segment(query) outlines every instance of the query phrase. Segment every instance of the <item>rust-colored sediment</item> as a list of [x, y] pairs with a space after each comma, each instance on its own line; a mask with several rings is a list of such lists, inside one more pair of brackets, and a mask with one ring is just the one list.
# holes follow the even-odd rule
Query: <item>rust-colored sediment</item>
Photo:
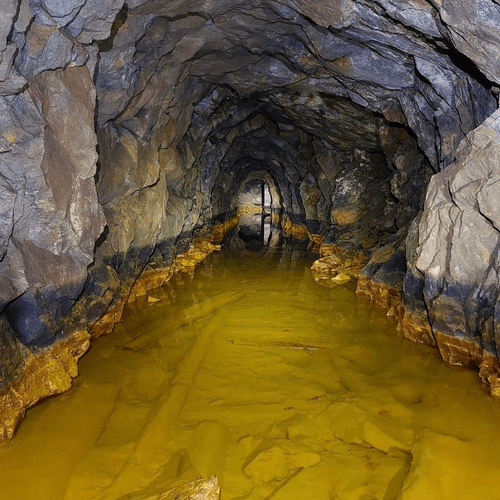
[[411, 311], [403, 307], [403, 314], [399, 322], [399, 329], [402, 330], [404, 337], [412, 342], [427, 345], [434, 347], [437, 347], [436, 341], [428, 319], [427, 312], [425, 311]]
[[402, 323], [404, 315], [404, 307], [402, 303], [400, 290], [383, 283], [374, 281], [365, 276], [360, 276], [358, 280], [356, 291], [358, 295], [366, 297], [373, 303], [387, 310], [388, 311], [387, 315], [397, 320], [399, 325]]
[[127, 300], [129, 303], [135, 301], [138, 297], [146, 295], [148, 291], [159, 287], [172, 278], [177, 272], [185, 272], [191, 274], [194, 272], [196, 266], [201, 262], [209, 255], [215, 251], [220, 250], [220, 246], [213, 243], [213, 235], [206, 238], [195, 239], [188, 250], [184, 253], [177, 256], [174, 260], [173, 264], [165, 268], [144, 271], [134, 285], [131, 290]]
[[108, 334], [112, 331], [115, 324], [121, 320], [124, 308], [128, 300], [122, 299], [115, 306], [110, 308], [95, 322], [89, 325], [89, 331], [92, 338], [96, 338], [102, 335]]
[[401, 298], [401, 290], [371, 279], [365, 276], [358, 276], [367, 261], [365, 254], [346, 250], [333, 245], [323, 245], [319, 248], [321, 257], [313, 265], [313, 274], [316, 280], [326, 285], [329, 280], [334, 281], [336, 276], [345, 275], [350, 278], [357, 279], [357, 294], [367, 298], [373, 303], [387, 310], [388, 316], [397, 319], [398, 327], [403, 333], [404, 338], [414, 343], [422, 344], [438, 348], [442, 358], [448, 366], [472, 369], [479, 369], [479, 376], [485, 387], [493, 396], [500, 397], [500, 363], [496, 355], [485, 350], [474, 341], [456, 337], [432, 330], [426, 311], [412, 310], [404, 307]]
[[262, 213], [263, 209], [261, 205], [256, 205], [254, 206], [250, 206], [238, 207], [238, 214], [246, 214], [250, 213], [253, 214], [257, 214]]
[[328, 244], [322, 243], [319, 249], [319, 253], [321, 258], [331, 256], [335, 256], [339, 258], [343, 263], [348, 262], [349, 265], [357, 269], [357, 276], [361, 270], [368, 262], [368, 256], [362, 251], [358, 250], [354, 250], [343, 248], [335, 244]]
[[493, 396], [500, 396], [500, 363], [497, 356], [487, 351], [473, 341], [468, 339], [459, 338], [435, 331], [434, 336], [441, 355], [446, 364], [453, 367], [459, 367], [473, 369], [479, 369], [479, 376], [482, 382]]
[[302, 224], [294, 224], [292, 220], [288, 216], [284, 215], [281, 219], [281, 225], [283, 232], [286, 236], [291, 236], [294, 238], [301, 240], [307, 240], [309, 232], [308, 231], [306, 225]]
[[144, 271], [132, 287], [128, 295], [124, 297], [113, 307], [109, 309], [94, 323], [90, 327], [90, 333], [93, 338], [109, 333], [113, 330], [115, 323], [120, 321], [126, 304], [134, 301], [139, 297], [146, 295], [148, 291], [159, 287], [170, 280], [174, 275], [180, 272], [193, 273], [196, 266], [204, 260], [209, 255], [215, 251], [220, 250], [220, 246], [215, 242], [221, 242], [226, 233], [238, 224], [239, 217], [235, 216], [222, 223], [214, 224], [211, 234], [205, 237], [194, 239], [189, 249], [184, 253], [177, 256], [171, 265], [160, 268]]
[[90, 343], [90, 336], [86, 330], [75, 331], [69, 338], [57, 342], [35, 354], [27, 350], [27, 357], [19, 375], [14, 383], [0, 391], [0, 440], [10, 439], [13, 435], [18, 424], [24, 416], [26, 410], [42, 399], [65, 392], [71, 388], [72, 379], [78, 375], [78, 359], [88, 350]]
[[323, 238], [321, 235], [312, 233], [308, 230], [306, 225], [302, 224], [296, 224], [287, 216], [280, 217], [279, 214], [272, 214], [272, 222], [276, 224], [280, 224], [285, 236], [290, 236], [299, 240], [309, 240], [308, 249], [319, 254], [323, 242]]
[[312, 233], [308, 231], [309, 247], [310, 250], [319, 254], [323, 239], [320, 235]]
[[359, 220], [359, 213], [357, 209], [347, 209], [343, 208], [341, 209], [337, 209], [331, 212], [332, 218], [334, 222], [338, 225], [342, 226], [346, 226], [354, 224]]
[[238, 213], [232, 217], [227, 219], [222, 223], [218, 223], [213, 226], [212, 231], [213, 242], [220, 243], [224, 238], [228, 232], [238, 225], [240, 217]]
[[320, 258], [314, 262], [312, 267], [313, 277], [316, 281], [328, 286], [334, 286], [345, 283], [353, 279], [358, 279], [361, 271], [368, 261], [368, 257], [361, 251], [355, 250], [344, 249], [332, 244], [320, 244], [319, 249]]
[[400, 291], [383, 284], [374, 282], [367, 278], [361, 278], [358, 282], [357, 293], [368, 298], [376, 304], [388, 310], [388, 315], [396, 318], [405, 338], [412, 342], [437, 347], [444, 362], [450, 367], [479, 370], [479, 376], [485, 388], [494, 396], [500, 397], [500, 363], [496, 355], [485, 350], [474, 341], [449, 335], [432, 329], [425, 311], [411, 311], [405, 308], [401, 301]]
[[26, 410], [47, 397], [65, 392], [71, 388], [73, 378], [78, 375], [78, 359], [89, 349], [91, 337], [96, 337], [111, 332], [115, 324], [120, 321], [125, 305], [150, 290], [159, 287], [179, 272], [194, 272], [195, 267], [209, 255], [221, 247], [213, 242], [221, 241], [224, 235], [239, 222], [237, 216], [214, 226], [211, 234], [204, 238], [195, 239], [187, 252], [177, 256], [171, 266], [155, 270], [148, 270], [143, 273], [126, 296], [121, 299], [118, 304], [106, 311], [100, 319], [84, 330], [75, 331], [70, 336], [34, 353], [26, 348], [26, 357], [17, 377], [13, 383], [0, 391], [0, 440], [11, 439], [17, 426], [24, 416]]

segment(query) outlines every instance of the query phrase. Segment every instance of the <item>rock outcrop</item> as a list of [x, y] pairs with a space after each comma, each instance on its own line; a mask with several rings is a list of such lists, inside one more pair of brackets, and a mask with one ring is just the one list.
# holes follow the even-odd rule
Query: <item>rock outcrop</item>
[[500, 349], [498, 306], [498, 255], [500, 231], [500, 217], [497, 184], [500, 179], [500, 114], [498, 111], [464, 139], [457, 152], [457, 161], [447, 169], [433, 177], [429, 186], [423, 214], [418, 224], [418, 237], [414, 240], [413, 268], [408, 271], [406, 282], [415, 284], [407, 289], [406, 299], [413, 309], [420, 311], [418, 319], [407, 319], [407, 328], [411, 328], [413, 322], [429, 323], [433, 342], [437, 345], [443, 358], [448, 364], [479, 368], [480, 377], [491, 386], [493, 392], [500, 393], [498, 353]]
[[[439, 344], [438, 335], [481, 346], [472, 363], [495, 365], [496, 236], [493, 180], [484, 164], [466, 161], [472, 173], [463, 174], [465, 153], [455, 162], [458, 145], [496, 109], [500, 70], [498, 66], [500, 11], [494, 0], [433, 2], [423, 1], [362, 0], [227, 2], [223, 0], [159, 2], [155, 0], [5, 0], [0, 17], [0, 336], [3, 353], [0, 363], [0, 384], [6, 389], [17, 382], [29, 357], [94, 325], [94, 332], [108, 330], [118, 320], [125, 303], [166, 279], [195, 241], [210, 246], [213, 232], [222, 232], [226, 220], [234, 222], [241, 186], [250, 179], [263, 179], [273, 187], [283, 225], [291, 234], [362, 255], [369, 263], [359, 275], [368, 294], [376, 295], [371, 283], [383, 283], [392, 304], [404, 279], [407, 336]], [[477, 133], [477, 152], [496, 146], [495, 126], [486, 124]], [[474, 261], [462, 273], [450, 268], [468, 260]], [[429, 178], [435, 173], [425, 210], [423, 202]], [[437, 199], [451, 187], [447, 209]], [[464, 175], [483, 187], [465, 188]], [[432, 227], [443, 237], [433, 247]], [[488, 369], [484, 377], [492, 383], [496, 368]], [[454, 241], [453, 251], [446, 257], [445, 242]], [[443, 261], [440, 273], [435, 273], [434, 257]], [[410, 225], [422, 208], [424, 212], [419, 224]], [[477, 231], [483, 231], [478, 244], [470, 244]], [[437, 214], [447, 216], [433, 227]], [[193, 252], [209, 253], [196, 246]]]

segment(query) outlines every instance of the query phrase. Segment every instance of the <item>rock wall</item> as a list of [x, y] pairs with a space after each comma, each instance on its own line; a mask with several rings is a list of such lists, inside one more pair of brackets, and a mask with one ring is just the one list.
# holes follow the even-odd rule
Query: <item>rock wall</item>
[[[379, 0], [257, 1], [192, 0], [169, 2], [153, 0], [5, 0], [0, 15], [0, 375], [4, 394], [18, 382], [31, 357], [41, 355], [85, 330], [101, 333], [111, 328], [128, 300], [165, 280], [187, 260], [196, 261], [209, 252], [214, 224], [233, 219], [242, 182], [259, 173], [271, 180], [279, 196], [284, 225], [292, 232], [356, 255], [368, 264], [360, 275], [364, 283], [385, 283], [397, 290], [404, 278], [407, 336], [440, 344], [438, 337], [465, 339], [495, 361], [495, 278], [496, 240], [492, 181], [487, 167], [464, 158], [497, 145], [496, 127], [490, 121], [468, 137], [495, 110], [500, 74], [497, 63], [499, 8], [493, 0], [432, 2]], [[468, 348], [473, 364], [484, 366], [485, 355]], [[471, 241], [478, 230], [485, 235], [471, 251]], [[459, 143], [478, 142], [466, 152], [463, 145], [455, 163]], [[424, 210], [424, 194], [432, 173], [431, 187]], [[474, 263], [464, 271], [455, 271], [468, 259]], [[410, 224], [422, 208], [421, 222]], [[450, 200], [446, 209], [439, 196]], [[494, 370], [484, 376], [492, 382]]]
[[499, 321], [497, 304], [499, 289], [498, 263], [500, 217], [497, 184], [500, 179], [500, 112], [497, 111], [463, 140], [457, 152], [457, 162], [432, 178], [428, 191], [423, 214], [415, 228], [416, 235], [412, 242], [412, 263], [405, 280], [405, 296], [410, 308], [419, 317], [406, 319], [406, 327], [410, 332], [414, 323], [430, 325], [428, 336], [420, 339], [427, 343], [431, 342], [438, 346], [444, 360], [451, 365], [479, 368], [480, 377], [489, 385], [494, 393], [500, 393], [498, 354], [500, 350]]

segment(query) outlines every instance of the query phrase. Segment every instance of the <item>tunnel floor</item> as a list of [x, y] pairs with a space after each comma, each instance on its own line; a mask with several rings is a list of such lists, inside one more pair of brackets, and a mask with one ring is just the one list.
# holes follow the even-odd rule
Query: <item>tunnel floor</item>
[[443, 365], [436, 350], [404, 341], [384, 313], [357, 298], [353, 285], [325, 288], [313, 281], [310, 268], [315, 256], [288, 243], [252, 253], [240, 242], [235, 251], [226, 246], [197, 268], [194, 279], [183, 275], [127, 307], [124, 319], [110, 336], [98, 338], [80, 365], [81, 374], [68, 394], [46, 401], [32, 409], [11, 443], [0, 450], [0, 497], [11, 500], [152, 499], [177, 484], [216, 474], [220, 479], [223, 499], [405, 500], [500, 498], [497, 481], [500, 473], [500, 404], [484, 393], [474, 373], [454, 371]]

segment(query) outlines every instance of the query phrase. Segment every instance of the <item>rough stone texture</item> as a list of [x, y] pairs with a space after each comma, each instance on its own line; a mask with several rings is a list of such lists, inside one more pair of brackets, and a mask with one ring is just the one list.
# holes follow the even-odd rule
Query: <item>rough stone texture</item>
[[420, 214], [411, 224], [406, 242], [406, 248], [407, 268], [403, 283], [402, 292], [402, 296], [404, 307], [404, 313], [401, 322], [402, 329], [405, 337], [414, 342], [435, 346], [436, 342], [431, 327], [429, 320], [428, 313], [423, 293], [423, 275], [416, 266], [419, 235], [419, 225], [422, 214]]
[[78, 375], [78, 360], [86, 351], [90, 345], [88, 331], [76, 331], [69, 338], [59, 341], [35, 354], [24, 348], [24, 362], [14, 383], [0, 390], [0, 440], [12, 437], [19, 422], [24, 416], [26, 409], [32, 406], [41, 399], [67, 391], [71, 386], [71, 380]]
[[[12, 384], [25, 360], [25, 348], [33, 350], [93, 324], [112, 325], [120, 316], [124, 303], [163, 279], [194, 240], [210, 235], [214, 221], [221, 222], [235, 214], [241, 185], [250, 179], [265, 179], [274, 191], [284, 228], [294, 235], [364, 255], [370, 262], [361, 275], [365, 283], [378, 282], [397, 290], [405, 271], [403, 239], [422, 204], [430, 174], [451, 168], [459, 142], [494, 111], [500, 76], [498, 66], [500, 11], [494, 0], [433, 2], [416, 0], [364, 0], [257, 0], [253, 2], [218, 0], [130, 0], [5, 0], [0, 17], [0, 334], [5, 355], [0, 362], [3, 385]], [[494, 276], [497, 242], [492, 231], [495, 208], [485, 169], [474, 174], [483, 189], [477, 203], [481, 210], [465, 209], [457, 187], [456, 204], [444, 214], [438, 204], [428, 202], [420, 227], [410, 229], [408, 272], [404, 278], [405, 314], [408, 336], [417, 339], [428, 326], [427, 309], [431, 301], [433, 331], [426, 341], [430, 342], [448, 309], [457, 320], [454, 330], [440, 326], [442, 336], [466, 327], [469, 341], [487, 335], [479, 346], [496, 357], [494, 326], [496, 295]], [[438, 245], [419, 254], [411, 242], [425, 238], [436, 213], [447, 216], [450, 226], [459, 220], [461, 238], [468, 223], [481, 225], [486, 236], [478, 247], [462, 249], [480, 267], [489, 257], [492, 268], [469, 277], [479, 292], [466, 295], [455, 269], [437, 285], [428, 280], [433, 266], [420, 258], [434, 251], [440, 260], [443, 250]], [[444, 187], [448, 179], [443, 174], [433, 179], [433, 193]], [[456, 309], [463, 310], [467, 320], [460, 320]]]
[[[8, 304], [5, 310], [10, 324], [20, 340], [26, 344], [40, 345], [50, 343], [61, 330], [60, 319], [67, 314], [82, 289], [87, 273], [87, 267], [94, 259], [94, 244], [104, 225], [102, 210], [97, 201], [93, 176], [97, 159], [96, 138], [93, 127], [93, 113], [94, 99], [92, 82], [87, 67], [76, 67], [41, 74], [33, 80], [30, 90], [32, 97], [17, 97], [20, 106], [30, 106], [33, 121], [29, 123], [17, 120], [18, 116], [13, 116], [3, 135], [9, 143], [9, 161], [2, 155], [2, 178], [5, 183], [7, 198], [4, 208], [10, 209], [2, 216], [2, 261], [0, 269], [3, 279], [10, 280], [14, 269], [18, 278], [7, 287], [2, 287], [1, 308]], [[78, 122], [72, 119], [72, 115], [79, 116]]]
[[401, 315], [403, 314], [401, 300], [401, 292], [406, 270], [406, 254], [405, 241], [407, 233], [406, 229], [404, 229], [394, 235], [391, 241], [384, 246], [373, 253], [368, 263], [360, 272], [356, 291], [358, 295], [367, 296], [371, 301], [384, 308], [389, 310], [389, 315], [394, 316], [401, 320]]
[[444, 171], [433, 177], [429, 186], [423, 215], [419, 223], [417, 247], [414, 265], [421, 274], [419, 282], [435, 341], [445, 361], [450, 364], [480, 368], [480, 377], [495, 386], [499, 374], [498, 351], [500, 340], [497, 332], [498, 260], [500, 217], [497, 184], [500, 179], [500, 113], [498, 111], [464, 139], [457, 152], [458, 160]]
[[334, 286], [345, 283], [352, 279], [358, 279], [361, 271], [365, 268], [367, 261], [367, 255], [360, 251], [354, 251], [346, 249], [341, 249], [335, 245], [320, 245], [320, 254], [325, 255], [313, 263], [312, 270], [313, 278], [318, 282], [328, 286]]

